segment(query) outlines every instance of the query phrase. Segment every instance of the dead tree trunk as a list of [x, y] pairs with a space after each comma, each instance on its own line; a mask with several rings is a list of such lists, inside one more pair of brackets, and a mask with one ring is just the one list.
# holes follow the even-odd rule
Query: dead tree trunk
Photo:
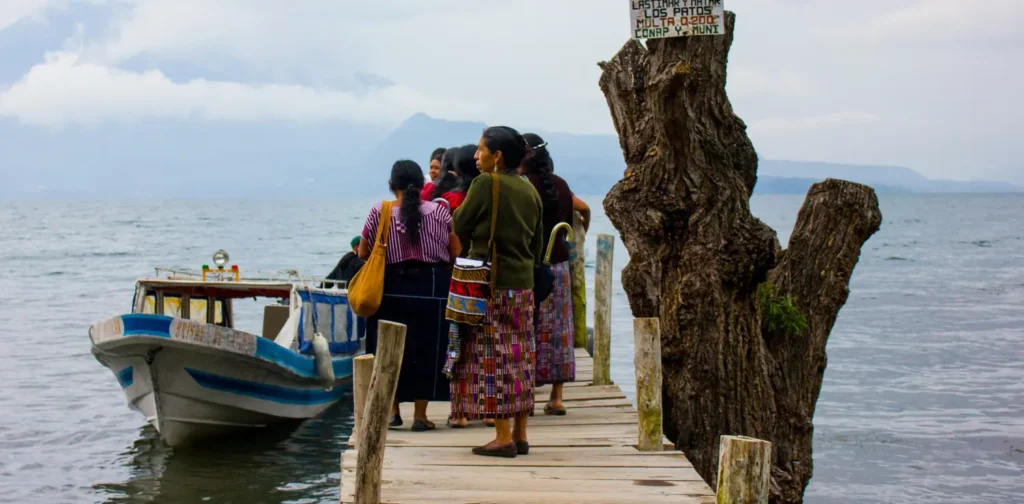
[[[780, 254], [775, 231], [751, 215], [748, 202], [756, 182], [757, 156], [741, 119], [734, 114], [725, 92], [727, 57], [733, 39], [734, 13], [726, 15], [726, 35], [650, 40], [646, 48], [630, 40], [611, 61], [602, 63], [600, 86], [607, 99], [627, 165], [626, 173], [604, 200], [604, 207], [631, 257], [621, 276], [634, 317], [659, 317], [662, 333], [665, 431], [688, 456], [704, 479], [715, 485], [719, 435], [753, 436], [785, 447], [773, 454], [773, 501], [799, 502], [810, 475], [810, 429], [794, 429], [792, 421], [804, 419], [809, 427], [824, 368], [824, 343], [845, 297], [837, 293], [845, 288], [863, 242], [874, 232], [869, 215], [879, 214], [873, 191], [860, 185], [838, 182], [849, 203], [837, 206], [828, 201], [833, 183], [813, 189], [800, 219], [810, 214], [803, 253], [782, 253], [783, 265], [776, 273], [781, 290], [798, 296], [829, 292], [830, 302], [823, 305], [813, 296], [798, 305], [809, 309], [809, 337], [821, 348], [821, 361], [798, 356], [796, 350], [778, 351], [783, 363], [775, 357], [776, 345], [762, 339], [757, 289], [775, 267]], [[833, 241], [822, 240], [813, 226], [823, 225], [844, 227], [850, 231]], [[778, 453], [806, 453], [806, 472], [780, 460]], [[816, 283], [808, 278], [822, 260], [846, 273], [827, 270]], [[821, 256], [842, 252], [845, 259], [825, 260]], [[818, 381], [801, 382], [813, 368]], [[779, 346], [790, 348], [786, 337], [776, 337]], [[805, 279], [802, 284], [786, 279]]]
[[807, 330], [798, 334], [781, 330], [764, 331], [762, 335], [773, 361], [772, 378], [778, 417], [772, 439], [775, 449], [773, 460], [773, 494], [779, 493], [782, 502], [800, 502], [805, 487], [812, 475], [813, 465], [812, 453], [813, 417], [827, 361], [826, 343], [841, 308], [848, 298], [850, 279], [859, 257], [862, 244], [879, 229], [882, 218], [876, 195], [871, 188], [845, 181], [827, 180], [810, 188], [787, 247], [781, 254], [778, 267], [770, 272], [769, 278], [778, 293], [791, 298], [798, 311], [806, 316]]

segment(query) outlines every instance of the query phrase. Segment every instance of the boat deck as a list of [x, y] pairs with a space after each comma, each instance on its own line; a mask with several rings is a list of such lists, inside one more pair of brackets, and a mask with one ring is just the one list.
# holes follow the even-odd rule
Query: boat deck
[[[493, 440], [493, 430], [478, 422], [465, 429], [451, 429], [443, 424], [450, 410], [448, 402], [431, 402], [428, 408], [428, 417], [439, 425], [436, 431], [411, 433], [412, 404], [402, 404], [403, 428], [388, 430], [382, 481], [382, 503], [389, 503], [627, 503], [714, 503], [715, 493], [696, 472], [682, 452], [674, 451], [666, 438], [664, 452], [641, 452], [636, 450], [638, 414], [618, 386], [592, 386], [593, 361], [584, 349], [577, 349], [577, 382], [565, 385], [564, 398], [568, 411], [567, 416], [545, 416], [542, 409], [551, 387], [536, 389], [536, 414], [529, 421], [530, 454], [512, 459], [482, 457], [471, 454], [470, 449]], [[341, 503], [354, 502], [356, 454], [350, 440], [349, 449], [342, 456]]]

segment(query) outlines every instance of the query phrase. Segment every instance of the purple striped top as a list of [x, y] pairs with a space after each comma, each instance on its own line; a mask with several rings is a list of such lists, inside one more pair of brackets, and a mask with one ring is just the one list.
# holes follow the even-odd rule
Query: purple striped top
[[[400, 205], [393, 203], [386, 258], [386, 263], [391, 264], [411, 260], [415, 260], [430, 263], [450, 263], [449, 244], [449, 235], [452, 229], [452, 217], [445, 206], [431, 202], [421, 202], [420, 206], [421, 220], [418, 245], [412, 242], [400, 218]], [[371, 252], [374, 246], [383, 203], [378, 202], [371, 210], [361, 235], [368, 242]]]

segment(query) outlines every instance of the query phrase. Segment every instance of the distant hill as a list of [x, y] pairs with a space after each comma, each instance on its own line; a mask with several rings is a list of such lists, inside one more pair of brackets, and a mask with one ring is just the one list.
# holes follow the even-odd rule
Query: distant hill
[[759, 163], [759, 175], [775, 177], [812, 179], [835, 178], [871, 185], [881, 192], [1021, 192], [1021, 188], [1005, 182], [936, 180], [928, 178], [909, 168], [896, 166], [853, 165], [821, 162], [770, 160], [761, 159]]
[[[758, 180], [755, 193], [805, 194], [810, 185], [826, 178], [837, 178], [871, 185], [880, 193], [947, 192], [1020, 192], [1021, 188], [1002, 182], [975, 182], [932, 180], [909, 168], [896, 166], [877, 166], [761, 159], [759, 163]], [[622, 177], [625, 166], [617, 136], [608, 135], [578, 135], [525, 128], [522, 132], [533, 132], [542, 136], [549, 144], [555, 163], [555, 171], [568, 181], [575, 192], [582, 194], [604, 194]], [[417, 114], [407, 120], [388, 136], [374, 151], [374, 163], [389, 167], [394, 160], [405, 157], [415, 159], [423, 165], [433, 148], [476, 142], [486, 125], [478, 122], [462, 122], [434, 119], [424, 114]]]
[[[754, 194], [788, 194], [805, 195], [813, 184], [818, 182], [822, 179], [814, 178], [797, 178], [768, 176], [760, 175], [754, 190]], [[903, 187], [875, 184], [870, 184], [878, 194], [903, 194], [913, 192]]]
[[[409, 158], [426, 167], [433, 148], [476, 143], [486, 125], [480, 122], [446, 121], [416, 113], [395, 128], [335, 121], [312, 123], [273, 122], [259, 123], [179, 121], [153, 121], [135, 124], [107, 123], [89, 127], [69, 127], [56, 131], [23, 125], [0, 117], [0, 199], [241, 198], [342, 197], [355, 194], [386, 194], [390, 167], [396, 159]], [[817, 162], [761, 160], [756, 193], [804, 194], [810, 185], [825, 178], [841, 178], [871, 185], [881, 192], [1017, 192], [1022, 189], [1003, 182], [931, 180], [908, 168], [892, 166], [864, 166]], [[589, 195], [604, 194], [623, 174], [625, 165], [617, 137], [610, 135], [580, 135], [525, 128], [523, 132], [536, 132], [548, 140], [555, 162], [555, 171], [568, 181], [576, 193]]]

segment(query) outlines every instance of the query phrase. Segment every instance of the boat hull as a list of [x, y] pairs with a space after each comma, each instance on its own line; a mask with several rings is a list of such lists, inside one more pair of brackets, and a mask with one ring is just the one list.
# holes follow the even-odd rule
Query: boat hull
[[300, 354], [254, 335], [221, 327], [155, 315], [125, 315], [94, 325], [90, 331], [93, 355], [114, 373], [125, 394], [130, 407], [139, 412], [157, 429], [165, 443], [173, 447], [183, 446], [221, 435], [316, 417], [344, 396], [347, 384], [351, 379], [351, 356], [332, 358], [336, 380], [326, 388], [317, 376], [313, 357]]

